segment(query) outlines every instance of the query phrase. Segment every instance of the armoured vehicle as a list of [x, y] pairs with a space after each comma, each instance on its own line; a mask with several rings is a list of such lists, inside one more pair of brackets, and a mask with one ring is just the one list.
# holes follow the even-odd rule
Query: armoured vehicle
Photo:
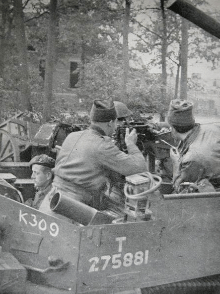
[[[152, 291], [160, 286], [160, 291], [166, 287], [180, 289], [187, 284], [194, 287], [205, 289], [204, 285], [213, 291], [219, 291], [219, 280], [220, 256], [219, 235], [220, 219], [219, 215], [220, 203], [220, 193], [162, 194], [156, 190], [161, 184], [160, 178], [149, 174], [141, 174], [127, 180], [124, 203], [117, 203], [113, 200], [106, 198], [105, 205], [100, 211], [77, 201], [71, 200], [63, 195], [55, 194], [51, 201], [51, 212], [46, 214], [27, 206], [22, 203], [22, 199], [16, 201], [7, 197], [7, 193], [0, 197], [0, 237], [1, 255], [0, 272], [0, 293], [35, 293], [39, 294], [52, 293], [114, 293], [129, 290], [134, 290], [142, 288], [142, 291]], [[6, 188], [10, 198], [12, 193]]]
[[[18, 176], [27, 172], [27, 163], [16, 162], [10, 163], [1, 163], [0, 200], [0, 293], [34, 294], [97, 293], [139, 292], [148, 293], [196, 293], [195, 289], [204, 293], [217, 293], [220, 289], [219, 269], [220, 263], [219, 230], [220, 220], [219, 216], [220, 192], [213, 193], [169, 194], [164, 190], [162, 179], [154, 173], [147, 173], [135, 175], [126, 178], [124, 193], [125, 197], [120, 201], [107, 197], [103, 202], [103, 206], [98, 210], [60, 194], [56, 193], [52, 198], [49, 212], [45, 213], [25, 205], [24, 201], [34, 195], [33, 183], [26, 180], [22, 183]], [[147, 135], [146, 126], [136, 126], [140, 136]], [[7, 164], [11, 164], [10, 171], [13, 175], [7, 174]], [[157, 141], [152, 140], [153, 144], [157, 147]]]
[[[220, 240], [219, 236], [220, 220], [219, 212], [220, 206], [220, 192], [206, 193], [176, 194], [166, 194], [161, 188], [161, 178], [153, 174], [145, 173], [128, 178], [125, 187], [125, 198], [123, 202], [116, 202], [110, 198], [106, 198], [102, 209], [98, 210], [75, 201], [67, 199], [65, 195], [55, 194], [51, 200], [50, 213], [44, 213], [23, 204], [24, 199], [20, 196], [17, 178], [9, 177], [2, 178], [0, 202], [0, 293], [32, 294], [99, 293], [115, 293], [125, 291], [131, 292], [154, 293], [220, 293], [220, 280], [219, 276], [220, 262]], [[176, 2], [186, 4], [185, 1], [177, 0]], [[25, 197], [32, 197], [32, 194], [25, 194]]]

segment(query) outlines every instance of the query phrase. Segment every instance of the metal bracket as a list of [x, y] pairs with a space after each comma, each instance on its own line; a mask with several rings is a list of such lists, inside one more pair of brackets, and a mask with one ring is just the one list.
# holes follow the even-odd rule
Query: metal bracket
[[100, 247], [101, 245], [101, 240], [103, 227], [98, 227], [94, 228], [94, 227], [92, 228], [88, 228], [86, 232], [87, 234], [87, 238], [91, 240], [97, 247]]

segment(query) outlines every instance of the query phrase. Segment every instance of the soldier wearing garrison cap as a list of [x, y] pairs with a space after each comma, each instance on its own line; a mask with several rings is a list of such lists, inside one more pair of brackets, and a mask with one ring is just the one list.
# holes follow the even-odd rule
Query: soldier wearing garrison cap
[[130, 134], [128, 128], [126, 132], [126, 142], [128, 150], [128, 154], [123, 153], [116, 147], [111, 138], [116, 129], [117, 115], [114, 103], [110, 100], [94, 100], [90, 114], [91, 124], [89, 128], [83, 131], [70, 133], [64, 141], [57, 157], [54, 172], [55, 173], [53, 184], [56, 189], [77, 200], [99, 209], [100, 200], [105, 193], [112, 173], [117, 173], [125, 176], [146, 171], [146, 165], [144, 157], [136, 145], [137, 135], [134, 129]]
[[52, 190], [53, 172], [52, 170], [55, 166], [55, 160], [47, 155], [46, 154], [42, 154], [36, 156], [32, 158], [29, 164], [31, 169], [32, 169], [32, 175], [31, 177], [34, 181], [34, 185], [37, 191], [33, 200], [32, 199], [28, 199], [25, 204], [40, 210], [41, 205], [47, 194], [48, 195]]
[[220, 186], [220, 125], [214, 124], [201, 125], [195, 122], [193, 111], [193, 103], [185, 100], [172, 100], [169, 107], [167, 120], [171, 127], [172, 136], [179, 142], [177, 150], [171, 149], [171, 156], [173, 163], [173, 179], [174, 187], [177, 192], [181, 190], [184, 186], [184, 182], [196, 183], [197, 185], [193, 185], [195, 189], [207, 191], [213, 191]]

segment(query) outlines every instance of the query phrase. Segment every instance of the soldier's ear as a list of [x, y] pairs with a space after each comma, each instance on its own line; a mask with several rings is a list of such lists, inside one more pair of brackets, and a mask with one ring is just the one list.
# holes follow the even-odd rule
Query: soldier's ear
[[51, 171], [47, 171], [47, 173], [46, 174], [48, 179], [50, 179], [54, 176], [53, 175]]

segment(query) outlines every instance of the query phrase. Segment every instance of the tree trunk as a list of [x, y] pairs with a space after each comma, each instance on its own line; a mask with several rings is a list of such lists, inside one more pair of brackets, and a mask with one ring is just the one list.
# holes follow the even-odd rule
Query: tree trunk
[[[161, 9], [162, 15], [163, 25], [162, 48], [162, 57], [161, 55], [162, 63], [162, 77], [161, 96], [163, 102], [166, 103], [166, 97], [167, 79], [167, 73], [166, 64], [167, 46], [167, 25], [166, 16], [164, 8], [164, 2], [165, 1], [161, 0]], [[161, 119], [164, 120], [163, 113]]]
[[81, 64], [80, 79], [80, 83], [81, 87], [84, 87], [85, 81], [85, 57], [86, 59], [85, 52], [85, 45], [86, 43], [83, 36], [81, 38]]
[[123, 31], [123, 72], [122, 91], [122, 99], [125, 104], [127, 100], [127, 86], [129, 67], [129, 57], [128, 40], [129, 28], [130, 10], [131, 4], [131, 0], [125, 0], [125, 13]]
[[45, 92], [44, 102], [43, 113], [43, 121], [46, 122], [50, 120], [51, 118], [51, 112], [53, 97], [53, 78], [54, 68], [56, 53], [56, 38], [57, 16], [57, 0], [50, 0], [50, 16], [48, 30], [47, 52], [46, 62], [45, 77], [45, 82], [44, 86]]
[[32, 111], [32, 107], [30, 101], [31, 93], [29, 85], [29, 75], [28, 64], [27, 49], [25, 33], [24, 19], [23, 15], [22, 0], [15, 0], [13, 1], [14, 5], [14, 15], [15, 27], [16, 39], [18, 54], [19, 70], [20, 82], [21, 102], [20, 109], [24, 111], [25, 110]]
[[3, 116], [3, 99], [4, 95], [2, 92], [3, 88], [4, 72], [4, 63], [6, 48], [6, 29], [7, 19], [9, 16], [9, 12], [8, 14], [9, 9], [9, 5], [8, 0], [0, 0], [0, 37], [1, 35], [0, 42], [0, 50], [1, 54], [0, 55], [0, 120]]
[[180, 99], [182, 100], [186, 100], [187, 98], [187, 77], [188, 59], [188, 22], [183, 17], [182, 22], [181, 33], [182, 33], [181, 52], [181, 76], [180, 95]]
[[177, 71], [175, 85], [175, 90], [174, 99], [178, 99], [178, 93], [179, 87], [179, 83], [180, 69], [181, 66], [179, 62], [177, 65]]
[[4, 61], [6, 46], [6, 32], [7, 20], [9, 17], [9, 5], [8, 0], [0, 0], [0, 36], [1, 34], [0, 43], [0, 53], [1, 51], [0, 58], [0, 78], [3, 78], [4, 74]]

